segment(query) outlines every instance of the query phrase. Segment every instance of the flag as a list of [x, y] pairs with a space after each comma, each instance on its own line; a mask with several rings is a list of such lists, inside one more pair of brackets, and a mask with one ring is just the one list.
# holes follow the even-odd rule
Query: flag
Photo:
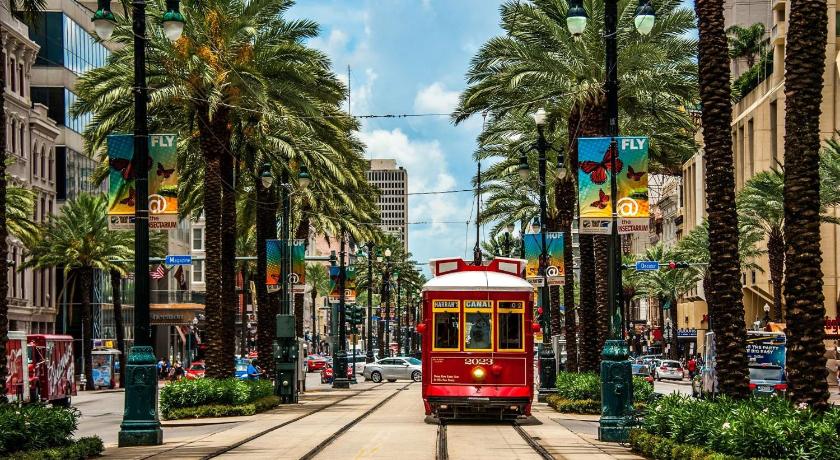
[[154, 270], [150, 271], [150, 277], [157, 280], [162, 279], [166, 276], [167, 272], [167, 269], [161, 264], [159, 264], [157, 268]]
[[187, 285], [186, 280], [184, 274], [183, 266], [178, 266], [178, 268], [174, 274], [174, 277], [178, 284], [178, 289], [183, 290], [187, 290]]

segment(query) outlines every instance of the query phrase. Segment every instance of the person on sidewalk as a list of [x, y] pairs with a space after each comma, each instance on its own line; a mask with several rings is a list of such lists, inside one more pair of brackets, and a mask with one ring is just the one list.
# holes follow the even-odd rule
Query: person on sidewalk
[[689, 360], [687, 364], [687, 368], [688, 370], [690, 379], [693, 379], [696, 374], [697, 364], [696, 359], [692, 356]]

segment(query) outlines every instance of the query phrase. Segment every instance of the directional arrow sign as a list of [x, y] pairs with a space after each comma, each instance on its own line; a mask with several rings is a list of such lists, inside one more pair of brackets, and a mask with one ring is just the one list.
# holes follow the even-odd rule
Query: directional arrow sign
[[635, 261], [635, 270], [640, 271], [655, 271], [659, 269], [659, 261]]

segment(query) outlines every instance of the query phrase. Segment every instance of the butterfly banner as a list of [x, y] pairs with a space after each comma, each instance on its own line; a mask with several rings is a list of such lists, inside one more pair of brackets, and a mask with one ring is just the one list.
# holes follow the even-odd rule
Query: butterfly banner
[[281, 274], [282, 246], [282, 240], [266, 240], [266, 261], [267, 265], [266, 270], [266, 285], [272, 286], [276, 286], [280, 284]]
[[616, 137], [615, 149], [611, 148], [611, 138], [605, 137], [598, 138], [578, 138], [579, 169], [578, 174], [579, 188], [580, 234], [610, 234], [612, 210], [610, 192], [611, 188], [610, 184], [611, 176], [615, 176], [618, 193], [616, 203], [618, 219], [618, 230], [620, 234], [637, 233], [647, 233], [649, 229], [648, 173], [648, 157], [649, 139], [645, 137]]
[[[149, 229], [175, 229], [178, 221], [178, 199], [177, 142], [177, 134], [153, 134], [148, 137], [149, 147], [148, 170], [149, 212]], [[134, 153], [134, 136], [130, 134], [108, 135], [107, 141], [109, 168], [108, 217], [109, 229], [129, 230], [134, 228], [135, 202], [136, 198], [135, 185], [136, 173], [132, 160]]]
[[[564, 234], [559, 232], [548, 232], [546, 237], [547, 260], [546, 275], [549, 286], [565, 284], [564, 247]], [[536, 286], [543, 286], [543, 279], [539, 274], [539, 261], [542, 250], [542, 243], [541, 234], [525, 234], [525, 254], [526, 264], [525, 271], [527, 280]]]

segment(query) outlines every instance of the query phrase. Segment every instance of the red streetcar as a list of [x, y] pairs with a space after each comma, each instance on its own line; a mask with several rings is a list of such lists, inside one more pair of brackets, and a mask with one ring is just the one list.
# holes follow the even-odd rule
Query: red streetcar
[[458, 258], [431, 260], [433, 278], [423, 286], [423, 321], [416, 327], [422, 335], [422, 393], [426, 414], [446, 419], [488, 417], [503, 419], [530, 415], [533, 392], [533, 380], [532, 285], [521, 277], [526, 261], [519, 259], [497, 258], [485, 266], [473, 266]]

